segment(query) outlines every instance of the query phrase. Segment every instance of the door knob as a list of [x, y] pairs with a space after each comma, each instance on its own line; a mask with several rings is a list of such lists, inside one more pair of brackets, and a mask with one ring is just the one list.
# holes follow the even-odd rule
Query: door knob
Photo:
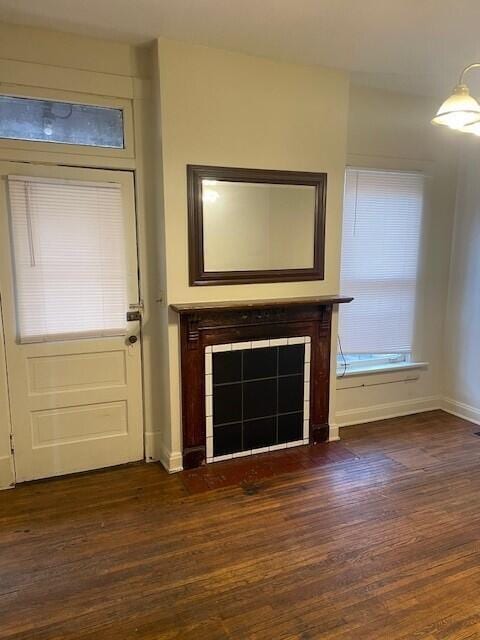
[[134, 344], [137, 342], [138, 338], [136, 335], [132, 335], [128, 337], [128, 342], [133, 345]]

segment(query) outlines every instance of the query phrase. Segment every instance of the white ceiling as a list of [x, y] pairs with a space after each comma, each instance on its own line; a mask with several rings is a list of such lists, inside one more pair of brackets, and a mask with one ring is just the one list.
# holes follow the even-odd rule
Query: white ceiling
[[[480, 60], [480, 0], [34, 0], [0, 0], [0, 20], [140, 43], [162, 36], [294, 62], [313, 63], [350, 70], [357, 81], [375, 86], [429, 94], [444, 93], [454, 84], [462, 67], [475, 60]], [[476, 85], [480, 89], [480, 77]]]

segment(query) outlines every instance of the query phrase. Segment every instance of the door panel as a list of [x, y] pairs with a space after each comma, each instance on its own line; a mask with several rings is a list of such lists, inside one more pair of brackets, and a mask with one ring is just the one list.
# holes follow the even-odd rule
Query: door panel
[[44, 394], [50, 392], [77, 391], [94, 386], [96, 388], [126, 385], [126, 353], [123, 348], [118, 350], [99, 352], [42, 356], [30, 358], [27, 363], [28, 390], [30, 394]]
[[129, 336], [140, 336], [140, 321], [129, 322], [123, 335], [96, 338], [82, 337], [45, 342], [20, 343], [17, 337], [13, 260], [8, 210], [7, 176], [18, 175], [30, 177], [116, 184], [121, 185], [121, 213], [125, 227], [126, 244], [124, 257], [127, 268], [126, 286], [128, 306], [139, 304], [138, 288], [133, 179], [130, 173], [98, 170], [32, 166], [1, 162], [0, 188], [1, 226], [0, 288], [3, 294], [5, 335], [17, 482], [120, 464], [143, 458], [143, 431], [140, 340], [130, 344]]

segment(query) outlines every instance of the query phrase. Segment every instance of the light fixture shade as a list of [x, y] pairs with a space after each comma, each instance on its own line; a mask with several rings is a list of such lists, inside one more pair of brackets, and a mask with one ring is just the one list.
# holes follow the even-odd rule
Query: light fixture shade
[[477, 121], [473, 123], [465, 126], [459, 129], [461, 132], [475, 134], [473, 135], [480, 136], [480, 121]]
[[442, 104], [432, 122], [434, 124], [446, 126], [457, 130], [480, 121], [480, 105], [477, 100], [470, 95], [468, 87], [463, 84], [459, 84], [455, 89], [452, 95]]

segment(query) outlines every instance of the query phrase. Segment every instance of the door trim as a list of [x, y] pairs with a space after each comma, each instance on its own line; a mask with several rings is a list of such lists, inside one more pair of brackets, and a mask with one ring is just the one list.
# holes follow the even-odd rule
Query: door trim
[[8, 375], [6, 357], [6, 348], [3, 321], [2, 303], [1, 288], [0, 291], [0, 424], [6, 424], [6, 430], [0, 430], [0, 489], [12, 487], [15, 485], [15, 473], [13, 449], [13, 439], [8, 381]]

